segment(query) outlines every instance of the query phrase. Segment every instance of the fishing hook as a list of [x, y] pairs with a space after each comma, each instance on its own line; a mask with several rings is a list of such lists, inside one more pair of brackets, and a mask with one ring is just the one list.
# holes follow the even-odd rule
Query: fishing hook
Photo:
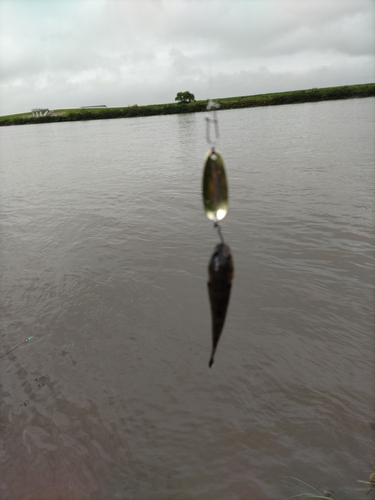
[[218, 222], [214, 222], [214, 229], [217, 231], [221, 241], [221, 243], [225, 244], [223, 243], [225, 243], [222, 233], [220, 225]]

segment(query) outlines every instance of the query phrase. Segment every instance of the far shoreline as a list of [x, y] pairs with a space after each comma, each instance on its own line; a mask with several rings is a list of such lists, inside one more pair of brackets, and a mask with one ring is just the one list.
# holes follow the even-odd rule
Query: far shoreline
[[[57, 122], [97, 120], [119, 118], [126, 118], [159, 115], [206, 112], [207, 100], [200, 100], [189, 103], [172, 103], [140, 106], [136, 105], [124, 107], [103, 107], [95, 106], [72, 109], [42, 110], [47, 112], [41, 116], [33, 116], [31, 111], [12, 115], [0, 116], [0, 126], [20, 125]], [[220, 110], [289, 104], [298, 104], [302, 103], [370, 97], [375, 96], [375, 83], [362, 84], [291, 91], [226, 98], [217, 98], [213, 99], [220, 105]]]

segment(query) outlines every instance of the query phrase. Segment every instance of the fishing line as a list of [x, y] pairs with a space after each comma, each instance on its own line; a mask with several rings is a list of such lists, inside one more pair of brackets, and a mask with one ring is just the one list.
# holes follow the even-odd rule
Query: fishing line
[[[225, 244], [219, 221], [225, 218], [228, 210], [228, 191], [227, 180], [224, 163], [221, 153], [216, 150], [216, 144], [219, 139], [219, 128], [217, 114], [219, 104], [209, 98], [206, 109], [206, 139], [210, 147], [204, 159], [202, 191], [204, 210], [208, 219], [214, 222], [214, 228], [218, 233], [221, 243], [216, 246], [209, 262], [208, 269], [208, 290], [211, 308], [212, 328], [212, 349], [209, 364], [210, 369], [214, 362], [214, 357], [223, 327], [230, 298], [230, 294], [234, 270], [233, 261], [230, 248]], [[213, 132], [211, 137], [211, 127]]]
[[5, 353], [4, 354], [0, 356], [0, 359], [8, 354], [18, 348], [22, 345], [28, 342], [34, 338], [32, 336], [22, 342], [18, 345]]
[[[219, 109], [220, 105], [209, 98], [206, 110], [206, 118], [205, 116], [206, 124], [206, 139], [207, 143], [211, 146], [212, 151], [216, 150], [215, 149], [216, 143], [219, 139], [219, 131], [217, 115], [216, 110]], [[215, 135], [215, 139], [211, 141], [210, 130], [210, 123], [214, 124]], [[210, 112], [212, 112], [212, 117], [210, 117]]]

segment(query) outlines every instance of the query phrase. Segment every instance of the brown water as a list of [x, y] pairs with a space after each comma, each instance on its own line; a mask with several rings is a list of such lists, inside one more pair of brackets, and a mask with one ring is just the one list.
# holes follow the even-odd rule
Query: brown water
[[204, 114], [199, 114], [1, 128], [1, 354], [33, 335], [34, 339], [0, 359], [0, 433], [1, 499], [45, 500], [66, 499], [240, 500], [280, 499], [311, 490], [298, 479], [322, 491], [331, 488], [340, 499], [367, 498], [357, 480], [368, 480], [373, 459], [374, 385], [374, 98], [219, 112], [221, 139], [218, 146], [226, 164], [230, 195], [229, 212], [221, 227], [234, 256], [235, 275], [227, 318], [212, 370], [208, 366], [211, 344], [206, 265], [219, 237], [202, 211], [201, 189], [203, 158], [206, 151]]

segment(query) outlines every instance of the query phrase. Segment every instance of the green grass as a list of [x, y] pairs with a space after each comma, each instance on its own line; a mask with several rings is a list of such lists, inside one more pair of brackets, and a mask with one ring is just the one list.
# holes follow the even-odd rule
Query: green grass
[[[22, 113], [0, 117], [0, 126], [67, 121], [74, 121], [117, 118], [121, 118], [158, 115], [202, 112], [206, 110], [207, 100], [201, 100], [186, 104], [171, 103], [140, 106], [115, 107], [111, 108], [59, 109], [54, 111], [54, 115], [50, 116], [32, 117], [31, 112]], [[288, 104], [367, 97], [375, 96], [375, 83], [335, 87], [317, 88], [302, 90], [225, 98], [213, 99], [220, 104], [220, 110], [229, 109]]]

